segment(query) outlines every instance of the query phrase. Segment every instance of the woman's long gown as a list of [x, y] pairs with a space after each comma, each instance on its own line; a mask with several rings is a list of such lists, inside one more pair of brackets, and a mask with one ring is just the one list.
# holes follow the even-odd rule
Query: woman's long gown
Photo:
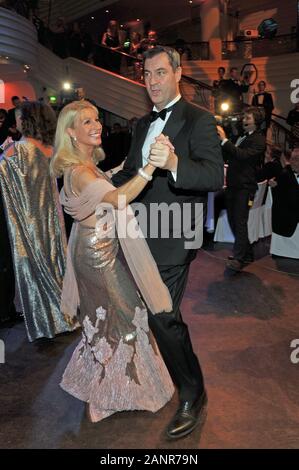
[[[118, 411], [131, 410], [148, 410], [154, 412], [164, 406], [172, 397], [174, 390], [172, 382], [148, 326], [147, 310], [139, 295], [117, 238], [103, 238], [94, 226], [85, 226], [75, 221], [70, 246], [71, 256], [78, 287], [80, 303], [79, 321], [82, 326], [82, 339], [76, 349], [64, 373], [61, 385], [64, 390], [81, 400], [89, 403], [89, 413], [92, 421], [98, 421]], [[71, 171], [66, 171], [64, 193], [76, 198], [71, 186]]]
[[67, 322], [63, 313], [60, 308], [61, 296], [66, 263], [66, 241], [62, 211], [55, 179], [50, 174], [50, 159], [46, 152], [46, 148], [40, 143], [32, 139], [24, 138], [18, 142], [14, 142], [6, 149], [0, 164], [0, 184], [12, 254], [17, 292], [24, 317], [27, 335], [30, 342], [42, 337], [51, 338], [58, 334], [74, 330]]

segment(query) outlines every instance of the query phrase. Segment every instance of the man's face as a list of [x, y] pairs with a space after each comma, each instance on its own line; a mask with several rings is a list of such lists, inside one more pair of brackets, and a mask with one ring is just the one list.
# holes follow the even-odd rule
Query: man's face
[[218, 71], [218, 74], [220, 79], [224, 77], [225, 71], [224, 70], [220, 68]]
[[265, 84], [262, 82], [261, 81], [258, 85], [259, 92], [264, 92], [265, 88]]
[[179, 94], [179, 82], [181, 78], [182, 69], [179, 66], [174, 72], [170, 64], [168, 56], [165, 52], [163, 52], [149, 59], [146, 59], [144, 66], [144, 78], [147, 91], [151, 100], [158, 110], [161, 110]]
[[21, 105], [21, 101], [19, 98], [17, 99], [12, 100], [12, 103], [14, 107], [19, 108]]
[[232, 79], [234, 80], [238, 80], [238, 70], [236, 69], [232, 69], [234, 70], [231, 70], [230, 74]]
[[77, 99], [79, 100], [83, 100], [85, 97], [85, 92], [83, 88], [79, 88], [76, 90], [77, 94]]
[[245, 113], [243, 119], [243, 128], [246, 132], [250, 132], [256, 130], [256, 125], [255, 123], [253, 114], [249, 113]]

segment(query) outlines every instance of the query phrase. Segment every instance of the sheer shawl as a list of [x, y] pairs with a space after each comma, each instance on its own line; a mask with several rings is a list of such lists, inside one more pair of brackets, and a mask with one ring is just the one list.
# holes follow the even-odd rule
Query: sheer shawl
[[[115, 210], [110, 206], [109, 214], [113, 216], [113, 221], [124, 256], [138, 288], [148, 308], [153, 314], [165, 311], [169, 313], [172, 309], [172, 302], [170, 294], [159, 273], [158, 268], [140, 229], [131, 207], [129, 205], [122, 210]], [[71, 317], [75, 316], [79, 302], [78, 290], [74, 271], [71, 258], [71, 248], [78, 222], [82, 221], [94, 213], [100, 213], [104, 210], [107, 210], [107, 204], [102, 202], [105, 194], [116, 189], [109, 181], [99, 178], [86, 186], [79, 196], [67, 196], [63, 188], [60, 194], [60, 200], [66, 212], [72, 216], [75, 220], [69, 243], [67, 258], [67, 268], [63, 286], [62, 299], [62, 306], [67, 313]]]

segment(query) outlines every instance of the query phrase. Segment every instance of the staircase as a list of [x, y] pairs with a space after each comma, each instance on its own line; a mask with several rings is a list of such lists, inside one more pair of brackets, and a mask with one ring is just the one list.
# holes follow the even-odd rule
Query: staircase
[[[247, 63], [254, 63], [258, 71], [258, 76], [257, 81], [261, 80], [265, 80], [267, 84], [267, 90], [273, 94], [275, 108], [274, 112], [281, 115], [286, 116], [289, 110], [294, 106], [290, 100], [290, 95], [292, 91], [290, 84], [295, 78], [299, 78], [298, 71], [299, 53], [293, 53], [279, 56], [269, 57], [261, 57], [247, 60]], [[220, 66], [225, 66], [228, 75], [231, 67], [236, 66], [241, 70], [246, 60], [224, 60], [222, 61], [188, 61], [183, 63], [183, 68], [184, 74], [198, 80], [210, 85], [217, 76], [217, 68]], [[255, 89], [257, 92], [257, 82], [255, 85], [251, 86], [249, 91], [245, 96], [245, 102], [251, 103], [252, 98]]]
[[63, 81], [67, 81], [77, 84], [85, 89], [88, 98], [94, 100], [98, 106], [125, 119], [130, 119], [133, 117], [139, 117], [147, 113], [150, 108], [150, 104], [148, 100], [144, 85], [143, 85], [100, 68], [73, 58], [61, 59], [40, 44], [38, 47], [38, 55], [37, 66], [33, 68], [30, 75], [33, 79], [46, 86], [59, 92], [62, 88]]

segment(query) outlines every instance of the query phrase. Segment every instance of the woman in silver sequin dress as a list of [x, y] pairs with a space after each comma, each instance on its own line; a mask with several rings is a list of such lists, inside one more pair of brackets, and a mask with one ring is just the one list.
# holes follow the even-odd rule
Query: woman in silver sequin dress
[[[145, 187], [156, 167], [146, 165], [143, 176], [137, 175], [129, 182], [116, 190], [108, 178], [94, 165], [99, 158], [99, 147], [101, 143], [101, 126], [96, 108], [87, 101], [69, 103], [62, 111], [58, 120], [55, 143], [55, 155], [52, 161], [52, 169], [56, 175], [64, 174], [64, 187], [61, 193], [61, 201], [67, 211], [74, 219], [69, 245], [69, 256], [63, 296], [65, 304], [72, 304], [78, 291], [79, 314], [78, 318], [82, 327], [82, 339], [75, 351], [64, 373], [61, 384], [62, 388], [79, 399], [88, 403], [89, 416], [92, 421], [99, 421], [118, 411], [131, 410], [147, 410], [155, 412], [169, 401], [174, 391], [172, 382], [148, 326], [147, 307], [154, 313], [171, 310], [172, 305], [169, 293], [161, 278], [144, 238], [133, 239], [120, 237], [126, 214], [133, 223], [134, 217], [128, 205]], [[116, 209], [118, 223], [116, 236], [111, 236], [115, 222], [114, 216], [107, 217], [107, 205]], [[123, 196], [125, 203], [120, 208], [118, 196]], [[76, 301], [73, 310], [69, 306], [69, 316], [75, 315]], [[104, 202], [106, 210], [101, 209]]]
[[66, 254], [66, 241], [62, 211], [55, 179], [50, 174], [50, 158], [53, 152], [52, 143], [56, 127], [56, 116], [50, 107], [39, 102], [23, 102], [21, 112], [21, 121], [17, 126], [22, 128], [23, 137], [20, 141], [12, 143], [4, 152], [0, 165], [0, 185], [6, 216], [15, 274], [17, 293], [21, 309], [24, 315], [25, 324], [29, 341], [33, 341], [41, 337], [51, 338], [60, 333], [70, 331], [74, 328], [69, 325], [60, 309], [62, 287], [65, 270]]

